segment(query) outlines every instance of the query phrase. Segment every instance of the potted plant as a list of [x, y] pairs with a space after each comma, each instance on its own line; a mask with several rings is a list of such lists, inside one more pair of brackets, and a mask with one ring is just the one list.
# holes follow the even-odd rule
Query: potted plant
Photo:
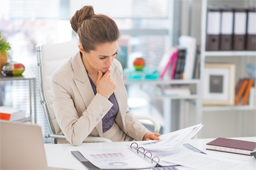
[[4, 64], [7, 63], [8, 56], [8, 52], [11, 48], [9, 43], [7, 42], [6, 41], [2, 35], [1, 36], [1, 31], [0, 33], [0, 71], [1, 71]]

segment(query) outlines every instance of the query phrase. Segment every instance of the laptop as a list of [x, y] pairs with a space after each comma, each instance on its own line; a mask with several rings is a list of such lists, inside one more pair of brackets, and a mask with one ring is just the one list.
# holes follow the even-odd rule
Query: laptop
[[18, 123], [4, 121], [0, 121], [0, 169], [36, 169], [55, 170], [59, 170], [62, 168], [52, 168], [47, 166], [46, 154], [45, 153], [43, 137], [41, 127], [37, 125]]

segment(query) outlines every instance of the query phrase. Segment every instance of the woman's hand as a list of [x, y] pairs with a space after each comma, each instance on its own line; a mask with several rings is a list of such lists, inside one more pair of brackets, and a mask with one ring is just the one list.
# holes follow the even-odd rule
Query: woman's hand
[[96, 82], [96, 87], [97, 93], [101, 94], [103, 96], [108, 99], [113, 93], [116, 88], [117, 87], [115, 83], [112, 79], [110, 75], [111, 71], [109, 70], [108, 69], [104, 75], [103, 74], [99, 69], [98, 78]]
[[159, 138], [158, 137], [162, 135], [158, 133], [153, 133], [149, 132], [145, 134], [143, 138], [143, 141], [152, 140], [159, 140]]

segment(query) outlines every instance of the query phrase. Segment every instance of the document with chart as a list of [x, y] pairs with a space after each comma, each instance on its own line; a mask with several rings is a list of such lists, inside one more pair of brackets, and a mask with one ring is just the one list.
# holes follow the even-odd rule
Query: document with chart
[[99, 168], [102, 169], [137, 169], [152, 168], [156, 166], [158, 164], [152, 158], [146, 157], [141, 153], [136, 150], [133, 152], [132, 150], [128, 149], [108, 149], [104, 150], [84, 150], [79, 152], [89, 161], [94, 165]]

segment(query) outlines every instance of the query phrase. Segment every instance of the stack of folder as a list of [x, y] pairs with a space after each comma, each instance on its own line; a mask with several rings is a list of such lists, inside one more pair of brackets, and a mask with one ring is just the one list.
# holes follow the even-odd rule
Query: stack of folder
[[234, 50], [239, 51], [248, 50], [252, 51], [256, 50], [256, 8], [239, 8], [225, 7], [209, 6], [207, 12], [207, 24], [206, 47], [206, 51], [229, 51]]

